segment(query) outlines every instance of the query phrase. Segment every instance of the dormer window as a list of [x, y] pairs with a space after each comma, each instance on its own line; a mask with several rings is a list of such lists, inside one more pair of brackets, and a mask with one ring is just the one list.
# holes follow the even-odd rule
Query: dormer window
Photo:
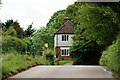
[[68, 41], [69, 35], [64, 34], [63, 36], [62, 34], [62, 41]]

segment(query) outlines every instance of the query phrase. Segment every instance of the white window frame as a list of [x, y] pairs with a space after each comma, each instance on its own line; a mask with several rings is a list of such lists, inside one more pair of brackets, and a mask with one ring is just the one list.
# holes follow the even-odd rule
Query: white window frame
[[[70, 56], [69, 52], [69, 48], [61, 48], [61, 56], [66, 56]], [[64, 49], [65, 53], [66, 54], [62, 55], [64, 54], [62, 53]]]
[[62, 41], [68, 41], [69, 39], [69, 35], [67, 34], [63, 34], [62, 37]]

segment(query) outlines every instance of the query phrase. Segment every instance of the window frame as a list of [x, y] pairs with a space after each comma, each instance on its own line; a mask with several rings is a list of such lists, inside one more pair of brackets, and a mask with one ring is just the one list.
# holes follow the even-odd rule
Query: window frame
[[69, 41], [69, 35], [67, 34], [63, 34], [62, 37], [62, 41]]
[[70, 56], [69, 51], [69, 49], [65, 48], [67, 49], [61, 49], [61, 56]]

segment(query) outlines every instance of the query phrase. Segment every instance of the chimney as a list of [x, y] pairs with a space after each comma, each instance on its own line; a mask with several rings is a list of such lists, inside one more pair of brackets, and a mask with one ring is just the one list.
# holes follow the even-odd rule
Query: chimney
[[65, 23], [70, 19], [68, 17], [64, 17], [64, 23]]

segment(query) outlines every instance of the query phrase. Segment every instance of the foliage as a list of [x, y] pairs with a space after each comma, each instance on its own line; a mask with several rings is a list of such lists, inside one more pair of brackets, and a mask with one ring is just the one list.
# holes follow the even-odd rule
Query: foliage
[[[75, 33], [73, 39], [73, 45], [70, 50], [70, 53], [72, 53], [72, 55], [76, 57], [78, 56], [78, 60], [81, 55], [84, 57], [85, 55], [82, 54], [86, 54], [86, 56], [90, 54], [95, 54], [98, 56], [96, 60], [98, 63], [97, 59], [98, 60], [100, 56], [100, 52], [102, 51], [108, 46], [112, 44], [112, 41], [116, 39], [116, 37], [118, 29], [118, 19], [116, 13], [109, 7], [100, 7], [93, 3], [75, 3], [67, 8], [68, 14], [69, 15], [75, 15], [74, 16], [74, 17], [72, 16], [73, 22], [74, 24], [75, 22]], [[72, 10], [70, 14], [68, 13], [71, 9], [72, 9]], [[89, 57], [92, 59], [93, 56]], [[71, 8], [74, 7], [76, 8], [74, 9]], [[76, 11], [75, 14], [73, 11]]]
[[64, 58], [60, 57], [58, 57], [59, 62], [60, 61], [64, 60]]
[[15, 37], [17, 36], [16, 30], [12, 27], [9, 27], [7, 31], [4, 33], [7, 35]]
[[68, 63], [72, 63], [74, 61], [71, 59], [63, 59], [65, 60], [60, 60], [58, 64], [61, 65], [67, 64]]
[[[24, 34], [24, 32], [22, 28], [20, 26], [18, 22], [19, 21], [14, 21], [11, 19], [9, 20], [8, 20], [4, 23], [2, 23], [3, 32], [7, 32], [9, 30], [10, 32], [11, 28], [9, 27], [13, 27], [17, 34], [16, 37], [21, 38], [23, 38]], [[13, 29], [12, 28], [12, 30], [13, 30]]]
[[99, 61], [100, 54], [92, 53], [87, 53], [85, 54], [79, 55], [78, 57], [74, 58], [73, 65], [98, 65]]
[[44, 52], [43, 56], [44, 55], [46, 54], [46, 59], [51, 62], [49, 63], [52, 65], [54, 65], [54, 57], [55, 53], [54, 50], [50, 49], [45, 49]]
[[18, 21], [14, 21], [12, 25], [16, 31], [17, 33], [17, 37], [19, 38], [23, 38], [25, 34], [24, 30], [23, 29], [22, 27], [21, 29], [19, 22]]
[[10, 27], [10, 25], [11, 27], [14, 21], [11, 19], [8, 20], [4, 23], [1, 25], [5, 26], [6, 29]]
[[64, 21], [63, 20], [65, 16], [65, 10], [60, 10], [54, 13], [49, 21], [46, 26], [49, 27], [53, 27], [51, 28], [57, 29], [61, 27], [62, 24], [63, 26]]
[[27, 50], [28, 54], [31, 54], [33, 51], [33, 47], [34, 45], [33, 44], [32, 37], [25, 37], [27, 38], [23, 38], [23, 40], [27, 45]]
[[8, 54], [10, 55], [6, 54], [8, 55], [2, 55], [3, 60], [2, 61], [2, 75], [3, 73], [2, 77], [4, 78], [12, 75], [19, 72], [19, 71], [24, 70], [25, 70], [31, 66], [40, 64], [44, 64], [45, 65], [50, 63], [42, 57], [37, 55], [35, 58], [30, 57], [32, 56], [24, 55], [18, 55]]
[[9, 36], [4, 36], [0, 37], [1, 40], [2, 38], [2, 42], [0, 42], [3, 46], [2, 47], [2, 53], [7, 53], [5, 52], [12, 53], [15, 51], [19, 52], [17, 53], [22, 53], [20, 52], [25, 53], [27, 46], [28, 45], [24, 42], [22, 42], [24, 41], [20, 39], [15, 37]]
[[45, 27], [47, 28], [42, 28], [38, 30], [34, 33], [33, 39], [33, 43], [35, 48], [35, 51], [40, 54], [41, 54], [45, 43], [48, 43], [48, 47], [51, 48], [55, 47], [54, 46], [53, 43], [54, 45], [54, 36], [53, 38], [55, 29], [51, 28], [49, 28]]
[[101, 58], [100, 59], [100, 64], [103, 65], [104, 65], [108, 67], [112, 70], [117, 71], [115, 72], [120, 72], [120, 63], [119, 65], [120, 61], [120, 37], [119, 40], [118, 38], [116, 42], [115, 42], [110, 46], [105, 50], [107, 51], [103, 51], [102, 54]]
[[28, 37], [32, 36], [35, 31], [35, 29], [32, 29], [33, 23], [32, 24], [28, 26], [28, 27], [25, 31], [25, 36]]
[[112, 9], [116, 14], [117, 12], [117, 15], [120, 21], [120, 12], [119, 14], [120, 10], [120, 7], [119, 9], [120, 5], [120, 2], [109, 2], [111, 3], [107, 2], [109, 3], [101, 2], [100, 3], [96, 3], [97, 5], [101, 7], [102, 6], [110, 6], [108, 7], [112, 8]]

